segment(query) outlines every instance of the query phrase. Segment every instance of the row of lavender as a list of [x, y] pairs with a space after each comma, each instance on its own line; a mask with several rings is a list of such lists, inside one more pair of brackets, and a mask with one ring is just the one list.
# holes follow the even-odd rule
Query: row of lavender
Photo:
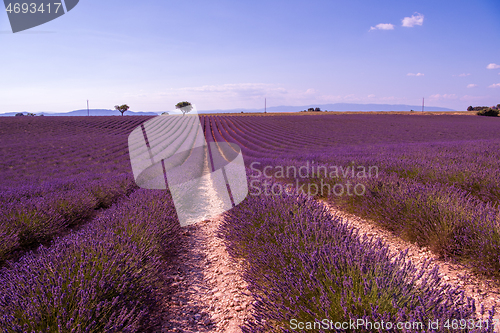
[[273, 157], [277, 154], [283, 157], [290, 154], [298, 156], [323, 149], [327, 149], [343, 147], [365, 147], [405, 143], [444, 142], [451, 142], [467, 140], [481, 140], [500, 139], [499, 126], [497, 119], [486, 119], [478, 117], [458, 116], [421, 116], [352, 114], [350, 115], [277, 116], [262, 117], [216, 116], [202, 116], [202, 122], [209, 123], [211, 129], [214, 133], [219, 132], [222, 139], [239, 144], [247, 157]]
[[[465, 263], [476, 271], [489, 276], [500, 277], [500, 175], [492, 171], [499, 168], [500, 154], [495, 148], [499, 142], [444, 143], [437, 145], [421, 144], [408, 147], [381, 147], [375, 156], [362, 151], [348, 153], [342, 150], [328, 154], [316, 154], [308, 157], [315, 161], [315, 170], [323, 170], [320, 166], [327, 167], [328, 173], [320, 172], [313, 175], [309, 166], [309, 178], [293, 177], [274, 178], [284, 184], [292, 184], [297, 191], [328, 200], [338, 208], [372, 220], [407, 240], [429, 248], [439, 255]], [[255, 175], [269, 165], [272, 170], [278, 170], [278, 166], [293, 166], [296, 170], [307, 165], [307, 160], [275, 159], [262, 159], [250, 174]], [[360, 175], [359, 170], [367, 169], [375, 165], [378, 171], [366, 177]], [[330, 174], [332, 163], [350, 172]], [[461, 158], [457, 158], [463, 148], [470, 153]], [[345, 189], [350, 183], [350, 195]], [[357, 186], [357, 193], [352, 189]]]
[[15, 260], [28, 249], [34, 248], [41, 243], [47, 244], [54, 236], [74, 226], [91, 219], [99, 209], [108, 207], [118, 199], [129, 194], [137, 188], [130, 174], [130, 164], [128, 156], [127, 139], [129, 132], [150, 117], [131, 117], [127, 118], [109, 117], [53, 117], [49, 118], [16, 119], [4, 118], [0, 123], [0, 138], [2, 142], [0, 149], [2, 156], [0, 163], [0, 204], [2, 208], [0, 215], [0, 266], [7, 260]]
[[20, 261], [0, 270], [0, 331], [5, 332], [138, 332], [159, 331], [159, 317], [161, 310], [162, 269], [165, 262], [161, 258], [174, 253], [180, 229], [171, 198], [167, 192], [139, 190], [106, 211], [79, 231], [57, 239], [49, 248], [41, 247], [37, 252], [25, 255]]
[[[318, 197], [327, 198], [339, 208], [373, 220], [407, 239], [429, 247], [436, 253], [468, 264], [477, 271], [487, 275], [500, 277], [500, 213], [498, 207], [500, 200], [500, 156], [499, 144], [500, 122], [484, 121], [481, 128], [469, 117], [427, 117], [425, 128], [418, 129], [423, 117], [394, 117], [406, 120], [397, 137], [387, 139], [387, 143], [361, 145], [351, 133], [348, 138], [353, 141], [349, 146], [341, 136], [336, 140], [342, 143], [338, 148], [314, 147], [307, 143], [310, 137], [301, 135], [310, 129], [292, 133], [302, 140], [305, 148], [301, 150], [286, 131], [288, 126], [283, 126], [281, 131], [275, 127], [274, 119], [270, 119], [265, 126], [257, 122], [253, 124], [248, 119], [211, 117], [211, 126], [216, 140], [236, 141], [242, 146], [247, 158], [247, 165], [255, 164], [262, 172], [265, 166], [270, 166], [269, 172], [274, 176], [278, 166], [294, 166], [296, 170], [309, 164], [309, 175], [305, 177], [296, 176], [272, 178], [283, 183], [305, 185], [306, 192]], [[312, 124], [319, 133], [329, 128], [338, 133], [356, 132], [355, 126], [345, 121], [343, 130], [333, 126], [335, 120], [343, 120], [338, 116], [329, 125], [327, 116], [322, 118], [324, 123], [320, 126], [312, 116], [304, 128]], [[353, 185], [362, 183], [362, 195], [349, 195], [332, 189], [339, 183], [345, 191], [347, 181]], [[280, 138], [290, 141], [296, 152], [292, 153], [272, 143], [280, 142]], [[376, 167], [376, 177], [358, 177], [358, 170]], [[310, 171], [313, 164], [326, 166], [329, 172], [312, 175]], [[414, 141], [431, 141], [427, 142], [406, 142], [402, 139], [411, 128]], [[393, 132], [391, 121], [398, 125], [393, 116], [384, 129], [389, 133]], [[461, 118], [472, 121], [465, 130]], [[328, 167], [343, 168], [333, 175]], [[435, 133], [430, 133], [437, 125], [444, 126]], [[359, 124], [364, 125], [363, 116], [358, 116]], [[289, 117], [283, 124], [291, 123], [294, 117]], [[307, 191], [307, 184], [314, 184], [311, 191]], [[483, 139], [485, 133], [491, 134], [491, 138]], [[378, 118], [371, 118], [376, 124]], [[358, 132], [361, 137], [367, 134]], [[376, 140], [383, 139], [381, 134]]]
[[[350, 155], [354, 161], [352, 168], [362, 165], [376, 165], [379, 169], [378, 177], [359, 178], [350, 174], [346, 177], [330, 178], [320, 177], [311, 181], [319, 184], [323, 182], [333, 186], [337, 183], [363, 184], [365, 190], [363, 195], [337, 195], [332, 192], [326, 196], [333, 203], [342, 209], [373, 220], [407, 240], [426, 246], [441, 256], [452, 258], [468, 265], [476, 271], [489, 276], [500, 277], [500, 176], [495, 170], [500, 170], [500, 152], [497, 148], [500, 140], [489, 140], [433, 144], [423, 144], [394, 147], [379, 147], [376, 156]], [[332, 161], [332, 156], [325, 156], [322, 161]]]
[[249, 283], [249, 288], [257, 301], [253, 322], [243, 328], [247, 332], [293, 332], [299, 330], [312, 330], [316, 332], [341, 331], [371, 332], [394, 331], [417, 332], [451, 332], [457, 329], [468, 332], [492, 332], [492, 308], [489, 319], [482, 320], [475, 317], [475, 303], [460, 292], [441, 282], [436, 267], [429, 273], [416, 269], [405, 257], [404, 253], [395, 257], [390, 255], [386, 246], [379, 241], [361, 237], [338, 218], [331, 215], [321, 203], [305, 196], [284, 194], [280, 196], [251, 196], [227, 213], [221, 230], [232, 256], [244, 259], [244, 277]]
[[132, 130], [151, 117], [75, 117], [55, 117], [43, 118], [17, 119], [4, 118], [0, 123], [0, 139], [2, 143], [0, 150], [0, 191], [27, 185], [39, 185], [45, 182], [51, 182], [55, 179], [73, 181], [76, 175], [80, 175], [84, 179], [92, 176], [96, 173], [117, 175], [130, 172], [130, 165], [127, 142], [128, 135]]
[[131, 193], [137, 188], [133, 179], [129, 174], [110, 177], [105, 175], [94, 174], [92, 178], [76, 177], [71, 181], [58, 181], [48, 182], [40, 186], [27, 186], [1, 192], [0, 197], [0, 204], [2, 208], [0, 215], [0, 236], [2, 240], [0, 247], [0, 266], [9, 259], [14, 259], [25, 251], [41, 243], [47, 243], [56, 235], [69, 228], [87, 221], [95, 215], [98, 209], [107, 208], [118, 199]]

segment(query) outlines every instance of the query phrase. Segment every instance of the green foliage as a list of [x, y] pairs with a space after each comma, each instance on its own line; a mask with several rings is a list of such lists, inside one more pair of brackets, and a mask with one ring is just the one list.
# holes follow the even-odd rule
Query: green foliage
[[115, 105], [115, 109], [120, 112], [121, 112], [121, 113], [123, 117], [124, 112], [126, 112], [130, 107], [126, 104], [122, 104], [124, 105]]
[[490, 109], [498, 109], [498, 104], [495, 108], [495, 106], [490, 107], [484, 106], [477, 106], [475, 107], [469, 106], [470, 107], [466, 110], [471, 111], [482, 111]]
[[18, 113], [15, 115], [16, 117], [20, 116], [24, 116], [24, 114], [22, 113]]
[[482, 116], [488, 116], [497, 117], [499, 115], [500, 111], [490, 108], [486, 108], [488, 109], [484, 109], [477, 112], [477, 115]]
[[184, 101], [182, 102], [177, 103], [175, 107], [183, 112], [183, 116], [186, 113], [190, 112], [193, 108], [190, 102]]

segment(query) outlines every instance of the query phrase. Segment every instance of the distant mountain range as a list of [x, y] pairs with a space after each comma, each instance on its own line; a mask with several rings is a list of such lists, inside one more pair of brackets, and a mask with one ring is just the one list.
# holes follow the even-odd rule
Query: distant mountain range
[[[408, 111], [412, 110], [417, 111], [422, 111], [422, 106], [398, 104], [394, 105], [388, 104], [361, 104], [339, 103], [333, 104], [318, 104], [302, 106], [282, 106], [268, 107], [266, 112], [297, 112], [305, 110], [309, 108], [315, 108], [319, 107], [323, 112], [325, 110], [330, 111]], [[199, 113], [241, 113], [241, 111], [250, 113], [255, 112], [264, 112], [264, 108], [256, 109], [241, 109], [235, 109], [223, 110], [219, 109], [215, 110], [200, 110]], [[457, 111], [452, 109], [432, 106], [425, 106], [423, 111]]]
[[[87, 109], [80, 110], [76, 110], [68, 112], [62, 113], [58, 113], [40, 112], [34, 113], [38, 116], [42, 115], [47, 116], [88, 116]], [[121, 116], [120, 112], [115, 110], [101, 109], [89, 109], [89, 116]], [[157, 116], [159, 113], [151, 112], [140, 112], [126, 111], [123, 115], [134, 116]], [[8, 113], [0, 114], [0, 116], [15, 116], [18, 112], [10, 112]], [[27, 116], [28, 112], [20, 112]]]
[[[337, 103], [333, 104], [318, 104], [302, 106], [276, 106], [267, 108], [267, 112], [297, 112], [318, 107], [323, 111], [408, 111], [412, 110], [417, 111], [421, 111], [421, 106], [397, 104], [396, 105], [386, 104], [360, 104]], [[238, 108], [236, 109], [229, 109], [199, 110], [198, 113], [242, 113], [240, 112], [251, 113], [264, 112], [264, 108], [256, 109], [248, 109]], [[35, 115], [54, 116], [87, 116], [87, 110], [83, 109], [62, 113], [38, 112]], [[90, 116], [121, 116], [120, 112], [115, 110], [103, 109], [89, 109]], [[141, 112], [127, 111], [123, 115], [132, 116], [156, 116], [164, 112]], [[432, 106], [425, 106], [424, 111], [457, 111], [452, 109]], [[15, 116], [18, 112], [9, 112], [0, 115], [1, 116]], [[25, 116], [28, 112], [22, 112]]]

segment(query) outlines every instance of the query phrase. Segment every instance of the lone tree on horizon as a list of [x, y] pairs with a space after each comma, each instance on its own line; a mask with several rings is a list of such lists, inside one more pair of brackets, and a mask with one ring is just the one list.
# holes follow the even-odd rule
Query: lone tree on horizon
[[184, 115], [192, 110], [193, 108], [190, 102], [184, 101], [176, 104], [176, 108], [181, 110], [183, 114]]
[[121, 112], [122, 117], [125, 111], [126, 112], [130, 107], [128, 105], [124, 104], [120, 106], [119, 105], [115, 105], [115, 109], [120, 112]]

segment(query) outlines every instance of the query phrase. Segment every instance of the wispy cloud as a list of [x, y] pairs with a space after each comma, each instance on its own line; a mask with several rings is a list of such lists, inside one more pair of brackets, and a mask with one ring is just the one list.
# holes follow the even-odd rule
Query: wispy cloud
[[500, 65], [493, 63], [491, 63], [485, 68], [490, 69], [496, 69], [500, 68]]
[[430, 98], [432, 100], [443, 100], [443, 99], [447, 100], [452, 99], [456, 99], [458, 98], [456, 94], [433, 94], [435, 95], [431, 95]]
[[456, 76], [461, 77], [466, 77], [472, 75], [469, 73], [464, 73], [457, 75], [453, 75], [454, 77], [458, 77]]
[[[286, 105], [298, 105], [323, 104], [344, 102], [349, 103], [407, 103], [406, 97], [382, 96], [371, 94], [359, 94], [353, 93], [335, 94], [323, 91], [317, 88], [295, 89], [286, 87], [286, 85], [261, 83], [234, 83], [230, 84], [210, 85], [172, 88], [148, 94], [148, 100], [153, 100], [162, 105], [174, 105], [180, 100], [188, 100], [196, 104], [198, 110], [223, 109], [236, 108], [240, 106], [244, 108], [257, 108], [264, 107], [264, 98], [267, 98], [267, 106]], [[222, 107], [220, 101], [225, 101]]]
[[488, 98], [490, 98], [491, 97], [487, 95], [485, 96], [477, 96], [465, 95], [460, 98], [461, 101], [464, 101], [468, 103], [481, 102]]
[[370, 31], [375, 30], [394, 30], [394, 25], [389, 23], [379, 23], [381, 24], [377, 24], [374, 28], [373, 25], [370, 29]]
[[408, 73], [407, 76], [423, 76], [426, 74], [420, 73]]
[[500, 83], [496, 83], [498, 84], [493, 84], [488, 87], [490, 88], [500, 88]]
[[468, 83], [467, 88], [472, 88], [477, 86], [477, 84], [469, 84]]
[[416, 25], [423, 25], [424, 17], [425, 16], [421, 14], [416, 12], [415, 15], [410, 16], [412, 17], [406, 17], [402, 19], [402, 26], [405, 27], [413, 27]]

